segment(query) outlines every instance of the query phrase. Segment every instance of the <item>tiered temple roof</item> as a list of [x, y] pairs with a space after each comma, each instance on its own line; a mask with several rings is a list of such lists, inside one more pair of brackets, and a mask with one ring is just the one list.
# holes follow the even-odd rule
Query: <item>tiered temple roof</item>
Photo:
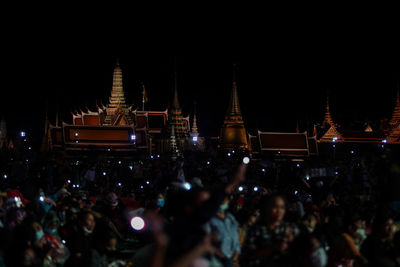
[[106, 109], [106, 117], [104, 123], [106, 125], [128, 125], [133, 123], [133, 121], [129, 111], [129, 107], [126, 103], [126, 101], [123, 88], [122, 71], [118, 60], [117, 60], [113, 75], [113, 83], [112, 88], [111, 95], [109, 99], [109, 103]]

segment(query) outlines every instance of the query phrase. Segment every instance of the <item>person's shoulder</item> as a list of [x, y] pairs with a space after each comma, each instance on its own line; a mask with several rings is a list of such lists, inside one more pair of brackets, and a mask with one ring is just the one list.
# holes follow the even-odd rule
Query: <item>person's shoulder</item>
[[226, 212], [226, 217], [233, 222], [233, 223], [238, 224], [236, 217], [231, 213], [230, 212]]

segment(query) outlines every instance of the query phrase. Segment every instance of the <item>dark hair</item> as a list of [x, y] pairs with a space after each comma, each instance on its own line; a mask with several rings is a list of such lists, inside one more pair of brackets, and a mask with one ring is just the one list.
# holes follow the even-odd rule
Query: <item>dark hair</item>
[[83, 223], [88, 215], [92, 215], [95, 218], [94, 214], [90, 211], [83, 211], [79, 213], [78, 216], [78, 221], [82, 223]]
[[379, 234], [383, 225], [390, 219], [394, 218], [393, 217], [390, 211], [386, 209], [382, 209], [378, 211], [373, 222], [372, 233], [373, 234]]
[[265, 216], [268, 209], [271, 205], [275, 199], [280, 198], [284, 201], [285, 207], [286, 210], [287, 208], [287, 200], [285, 196], [279, 193], [273, 193], [273, 194], [265, 196], [262, 197], [259, 203], [260, 212], [261, 216]]

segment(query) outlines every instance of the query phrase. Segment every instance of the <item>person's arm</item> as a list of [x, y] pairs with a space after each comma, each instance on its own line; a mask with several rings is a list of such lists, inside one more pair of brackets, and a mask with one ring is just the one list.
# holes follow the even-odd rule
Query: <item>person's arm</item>
[[212, 194], [210, 198], [201, 205], [193, 214], [193, 220], [199, 224], [203, 224], [210, 220], [217, 212], [220, 206], [226, 197], [226, 196], [230, 194], [235, 190], [239, 183], [245, 181], [246, 164], [241, 164], [238, 168], [232, 179], [229, 182], [223, 189], [218, 190]]

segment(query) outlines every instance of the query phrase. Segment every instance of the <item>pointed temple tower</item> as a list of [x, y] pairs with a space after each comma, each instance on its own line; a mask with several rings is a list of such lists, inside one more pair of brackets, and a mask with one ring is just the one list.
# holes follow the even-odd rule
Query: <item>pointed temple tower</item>
[[248, 150], [248, 146], [246, 130], [240, 109], [238, 96], [237, 89], [236, 76], [236, 72], [234, 68], [232, 91], [229, 104], [223, 125], [220, 132], [219, 148], [223, 151], [227, 151], [236, 150], [243, 151]]
[[168, 142], [168, 150], [170, 154], [172, 159], [175, 160], [180, 156], [180, 152], [178, 148], [176, 140], [175, 129], [174, 125], [172, 125], [170, 134]]
[[199, 135], [197, 123], [196, 105], [195, 103], [194, 109], [192, 123], [192, 127], [191, 127], [189, 143], [190, 143], [190, 148], [195, 151], [204, 151], [205, 147], [205, 142], [204, 137], [200, 137]]
[[129, 111], [129, 107], [127, 106], [125, 97], [123, 89], [122, 72], [118, 58], [114, 69], [113, 78], [113, 82], [111, 96], [109, 99], [109, 103], [106, 109], [106, 115], [104, 123], [106, 125], [116, 125], [114, 126], [123, 125], [129, 125], [133, 123], [132, 117]]
[[334, 123], [330, 112], [329, 97], [330, 96], [327, 96], [326, 105], [326, 110], [323, 123], [322, 124], [325, 129], [327, 129], [323, 135], [319, 140], [319, 142], [332, 142], [334, 139], [334, 142], [339, 141], [343, 141], [343, 137], [342, 136], [338, 130], [338, 125]]
[[5, 117], [3, 116], [0, 123], [0, 149], [4, 149], [8, 147], [7, 136], [7, 128], [6, 124]]
[[396, 101], [395, 106], [393, 111], [391, 120], [390, 121], [390, 125], [391, 127], [395, 127], [400, 121], [400, 103], [399, 88], [397, 91]]
[[390, 127], [389, 133], [387, 138], [389, 143], [400, 143], [400, 103], [399, 88], [397, 91], [396, 101], [394, 109], [392, 115], [392, 117], [389, 123]]
[[172, 129], [174, 129], [176, 140], [177, 147], [179, 151], [183, 151], [189, 135], [189, 131], [188, 118], [184, 118], [182, 114], [182, 110], [179, 104], [177, 85], [176, 76], [175, 72], [175, 85], [174, 96], [172, 106], [168, 111], [168, 130], [167, 128], [168, 135], [171, 135]]
[[194, 108], [193, 119], [193, 121], [190, 134], [190, 135], [193, 140], [193, 137], [197, 137], [199, 136], [197, 124], [196, 111], [196, 105]]

